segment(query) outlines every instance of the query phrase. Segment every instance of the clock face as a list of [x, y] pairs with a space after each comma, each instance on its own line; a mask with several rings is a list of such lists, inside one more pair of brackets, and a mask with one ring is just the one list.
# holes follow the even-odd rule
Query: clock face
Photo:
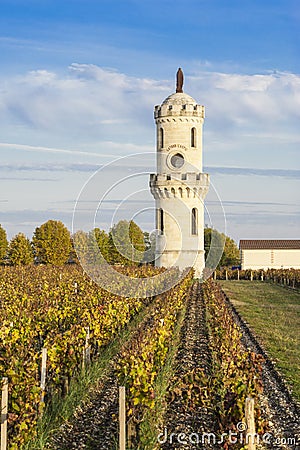
[[172, 166], [177, 169], [181, 168], [184, 164], [184, 158], [182, 154], [178, 153], [177, 153], [173, 155], [170, 160]]

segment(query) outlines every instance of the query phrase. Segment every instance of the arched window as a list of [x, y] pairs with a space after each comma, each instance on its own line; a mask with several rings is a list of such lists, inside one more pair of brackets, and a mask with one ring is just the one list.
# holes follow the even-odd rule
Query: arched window
[[165, 234], [164, 233], [164, 213], [162, 208], [161, 208], [157, 210], [157, 227], [161, 235]]
[[191, 130], [191, 147], [196, 147], [196, 129], [194, 126]]
[[178, 190], [179, 194], [182, 199], [183, 196], [183, 191], [181, 187], [179, 187]]
[[192, 235], [197, 235], [198, 233], [198, 213], [197, 208], [193, 208], [192, 210], [191, 217], [191, 229]]
[[159, 133], [159, 144], [160, 148], [163, 148], [164, 146], [164, 132], [163, 128], [160, 128]]

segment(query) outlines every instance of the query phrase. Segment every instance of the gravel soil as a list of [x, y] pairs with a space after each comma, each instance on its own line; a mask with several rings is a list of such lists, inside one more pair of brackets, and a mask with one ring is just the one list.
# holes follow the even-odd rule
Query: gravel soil
[[117, 448], [118, 425], [117, 421], [118, 407], [118, 382], [110, 370], [100, 384], [96, 387], [91, 395], [90, 401], [80, 408], [78, 408], [71, 422], [64, 424], [59, 432], [53, 437], [50, 448], [58, 450], [79, 450], [83, 449], [98, 450], [108, 450], [112, 448]]

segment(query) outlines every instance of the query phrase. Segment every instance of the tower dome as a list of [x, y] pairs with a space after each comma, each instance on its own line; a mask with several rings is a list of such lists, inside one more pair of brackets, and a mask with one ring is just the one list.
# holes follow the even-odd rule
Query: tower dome
[[183, 93], [174, 93], [168, 96], [162, 103], [162, 105], [169, 105], [167, 106], [174, 105], [191, 105], [196, 106], [197, 104], [196, 100], [191, 97], [191, 96], [187, 94], [182, 92]]

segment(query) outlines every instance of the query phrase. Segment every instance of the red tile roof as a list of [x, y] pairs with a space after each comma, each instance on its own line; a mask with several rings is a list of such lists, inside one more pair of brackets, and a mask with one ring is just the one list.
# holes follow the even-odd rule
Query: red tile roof
[[300, 240], [240, 240], [239, 248], [242, 250], [249, 249], [265, 249], [269, 250], [278, 249], [300, 249]]

